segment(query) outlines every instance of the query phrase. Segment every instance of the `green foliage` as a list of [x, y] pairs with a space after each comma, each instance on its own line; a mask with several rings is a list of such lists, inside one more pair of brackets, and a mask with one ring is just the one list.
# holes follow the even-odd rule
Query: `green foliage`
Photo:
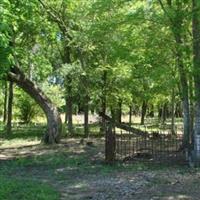
[[4, 115], [3, 114], [4, 100], [4, 89], [3, 91], [4, 86], [4, 82], [2, 81], [0, 81], [0, 116]]
[[17, 118], [26, 124], [26, 123], [30, 123], [33, 119], [42, 115], [42, 111], [41, 110], [35, 101], [27, 94], [21, 90], [18, 89], [15, 94], [16, 96], [14, 97], [18, 100], [16, 101], [15, 102], [15, 106], [18, 111], [17, 114]]
[[41, 86], [41, 87], [45, 93], [48, 97], [53, 103], [55, 105], [58, 107], [62, 107], [65, 104], [64, 99], [64, 92], [63, 88], [58, 85], [54, 84], [50, 84], [46, 82], [44, 82]]
[[[165, 13], [162, 9], [158, 1], [142, 1], [114, 0], [80, 1], [68, 0], [62, 1], [44, 0], [40, 1], [34, 0], [19, 2], [12, 0], [1, 0], [0, 5], [0, 74], [5, 75], [15, 61], [12, 56], [15, 55], [20, 67], [31, 80], [36, 83], [60, 110], [65, 106], [66, 95], [72, 96], [74, 107], [84, 104], [85, 97], [89, 96], [89, 106], [99, 110], [104, 95], [107, 107], [117, 108], [119, 101], [122, 101], [123, 107], [126, 112], [128, 107], [133, 104], [137, 107], [141, 107], [141, 102], [145, 100], [156, 107], [164, 102], [170, 103], [172, 90], [175, 89], [176, 101], [180, 102], [180, 88], [179, 83], [180, 75], [176, 67], [176, 45], [174, 35], [178, 30], [184, 39], [183, 43], [179, 48], [183, 54], [183, 60], [186, 76], [190, 77], [193, 72], [192, 63], [192, 46], [191, 27], [191, 4], [188, 0], [175, 4], [173, 0], [171, 8], [164, 0]], [[16, 110], [23, 121], [30, 121], [37, 109], [35, 104], [28, 96], [16, 96]], [[182, 22], [181, 30], [171, 29], [172, 21], [176, 24]], [[67, 86], [72, 86], [71, 94], [67, 94]], [[71, 82], [67, 85], [65, 77], [71, 77]], [[102, 80], [105, 73], [107, 80]]]
[[11, 30], [10, 23], [12, 16], [9, 9], [10, 7], [10, 2], [7, 0], [2, 0], [0, 3], [0, 67], [0, 78], [2, 78], [8, 70], [9, 68], [11, 56], [10, 57], [11, 49], [9, 45], [10, 35]]

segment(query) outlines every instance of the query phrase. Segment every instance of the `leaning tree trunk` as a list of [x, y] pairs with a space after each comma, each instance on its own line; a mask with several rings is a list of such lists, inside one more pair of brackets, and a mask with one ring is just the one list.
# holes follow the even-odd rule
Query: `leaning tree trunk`
[[9, 86], [9, 92], [8, 101], [8, 105], [7, 120], [7, 124], [6, 129], [7, 135], [10, 135], [12, 130], [12, 116], [13, 100], [13, 81], [10, 81]]
[[43, 142], [47, 144], [49, 144], [58, 143], [59, 141], [62, 128], [62, 124], [61, 119], [59, 113], [57, 109], [52, 103], [48, 97], [31, 81], [27, 78], [26, 78], [24, 74], [18, 67], [14, 66], [8, 74], [8, 80], [15, 82], [16, 84], [26, 92], [37, 102], [44, 112], [46, 116], [47, 120], [47, 130], [43, 138]]

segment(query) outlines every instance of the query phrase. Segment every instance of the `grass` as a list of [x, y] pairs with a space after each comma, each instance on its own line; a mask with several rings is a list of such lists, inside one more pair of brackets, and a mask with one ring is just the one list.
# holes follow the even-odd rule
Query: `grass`
[[58, 200], [59, 198], [59, 194], [54, 188], [47, 184], [46, 184], [36, 181], [24, 179], [11, 178], [6, 176], [0, 176], [0, 200], [48, 200]]
[[[94, 124], [89, 124], [89, 132], [90, 130], [89, 136], [92, 137], [102, 137], [102, 134], [100, 134], [100, 128], [99, 123], [92, 123]], [[84, 124], [74, 124], [73, 129], [74, 127], [74, 133], [76, 133], [70, 136], [77, 137], [84, 137]], [[69, 136], [67, 134], [65, 135]], [[65, 131], [67, 132], [67, 130]]]
[[40, 124], [36, 126], [32, 124], [28, 125], [14, 125], [12, 128], [12, 134], [9, 136], [6, 135], [5, 131], [1, 125], [0, 130], [0, 136], [1, 138], [5, 138], [10, 140], [15, 139], [30, 139], [28, 140], [35, 138], [41, 138], [45, 130], [46, 126], [42, 124]]
[[[25, 169], [29, 166], [35, 163], [37, 159], [37, 156], [30, 158], [20, 158], [8, 161], [0, 161], [0, 200], [19, 200], [17, 199], [24, 200], [56, 200], [60, 199], [58, 191], [51, 185], [40, 180], [36, 180], [33, 174], [27, 175]], [[5, 137], [2, 125], [0, 128], [0, 136], [1, 134], [0, 143], [0, 149], [3, 150], [7, 148], [16, 148], [16, 152], [18, 147], [29, 145], [34, 145], [39, 144], [44, 131], [44, 126], [37, 127], [33, 125], [27, 126], [19, 126], [21, 127], [14, 126], [13, 130], [13, 134], [9, 137]]]
[[[19, 171], [19, 173], [23, 174], [26, 170], [24, 169], [31, 168], [32, 170], [36, 169], [40, 169], [42, 173], [42, 171], [48, 169], [49, 173], [54, 173], [56, 169], [64, 168], [69, 169], [72, 171], [78, 170], [79, 174], [83, 174], [87, 173], [92, 174], [100, 173], [106, 175], [110, 173], [114, 173], [130, 171], [152, 171], [165, 170], [170, 168], [169, 165], [155, 163], [141, 162], [134, 162], [134, 164], [117, 162], [113, 165], [108, 165], [103, 162], [103, 160], [95, 162], [90, 159], [89, 155], [84, 152], [79, 154], [73, 153], [63, 149], [60, 149], [59, 151], [48, 153], [48, 150], [46, 150], [46, 154], [42, 155], [36, 155], [30, 157], [18, 158], [14, 160], [4, 161], [1, 165], [0, 174], [12, 174]], [[182, 166], [181, 171], [185, 172], [187, 167]], [[172, 168], [177, 168], [178, 170], [180, 166], [173, 165]]]
[[[9, 140], [16, 139], [37, 139], [41, 139], [45, 131], [46, 127], [45, 125], [41, 124], [33, 125], [35, 124], [21, 125], [17, 125], [15, 124], [12, 129], [12, 135], [8, 136], [6, 134], [4, 128], [2, 124], [0, 124], [0, 138], [4, 138]], [[71, 135], [69, 135], [67, 134], [67, 130], [65, 127], [65, 125], [63, 125], [63, 136], [66, 137], [83, 137], [84, 135], [84, 128], [83, 124], [74, 124], [74, 130], [75, 134]], [[100, 137], [103, 135], [99, 135], [99, 123], [89, 124], [90, 136], [93, 137]]]
[[0, 127], [0, 149], [7, 148], [14, 148], [22, 146], [31, 145], [37, 144], [40, 143], [42, 137], [45, 129], [45, 127], [40, 125], [40, 126], [37, 127], [33, 125], [25, 125], [27, 126], [22, 126], [18, 127], [14, 126], [12, 131], [12, 135], [8, 136], [5, 133], [2, 127]]
[[[136, 162], [131, 164], [118, 162], [114, 165], [107, 165], [101, 161], [96, 162], [90, 159], [92, 156], [96, 155], [96, 150], [92, 148], [88, 149], [81, 153], [76, 152], [67, 148], [53, 147], [54, 151], [50, 152], [47, 148], [45, 154], [39, 155], [0, 162], [0, 200], [13, 200], [17, 199], [24, 200], [55, 200], [59, 199], [60, 192], [58, 188], [60, 187], [59, 184], [67, 184], [75, 188], [79, 186], [79, 193], [84, 193], [83, 189], [87, 192], [87, 186], [82, 188], [82, 184], [84, 184], [84, 180], [89, 176], [94, 177], [97, 175], [103, 178], [105, 177], [112, 177], [120, 174], [144, 172], [153, 172], [176, 171], [180, 174], [188, 174], [196, 172], [192, 171], [186, 167], [180, 166], [169, 166], [162, 164], [163, 165], [158, 164], [141, 162]], [[169, 183], [158, 178], [153, 181], [152, 184], [162, 185]]]
[[[24, 125], [16, 123], [14, 124], [13, 129], [13, 133], [10, 137], [6, 136], [2, 123], [0, 123], [0, 137], [3, 137], [11, 140], [14, 139], [31, 139], [29, 138], [41, 139], [46, 128], [45, 124], [34, 124]], [[171, 124], [171, 119], [167, 119], [164, 125], [155, 117], [156, 118], [146, 118], [145, 121], [145, 125], [140, 125], [140, 117], [136, 116], [133, 119], [133, 121], [132, 126], [137, 128], [151, 132], [155, 131], [160, 132], [166, 132], [166, 133], [170, 132]], [[67, 135], [67, 129], [63, 124], [63, 136], [66, 137], [83, 137], [84, 135], [84, 126], [80, 120], [78, 121], [74, 119], [74, 130], [75, 134], [71, 135]], [[100, 127], [98, 122], [94, 122], [94, 123], [89, 124], [90, 136], [93, 137], [102, 137], [102, 134], [99, 134]], [[176, 118], [175, 121], [176, 127], [176, 131], [178, 132], [182, 131], [182, 119], [180, 118]], [[122, 122], [129, 122], [126, 120], [128, 120], [126, 115], [122, 116]], [[78, 116], [74, 116], [75, 119]]]
[[[171, 119], [169, 118], [166, 120], [164, 124], [157, 118], [146, 118], [145, 121], [145, 125], [140, 125], [140, 121], [139, 123], [138, 119], [137, 117], [134, 123], [132, 123], [132, 126], [140, 129], [143, 130], [150, 132], [159, 132], [163, 133], [165, 132], [167, 133], [171, 131]], [[183, 122], [181, 118], [175, 118], [175, 131], [178, 132], [182, 131], [183, 127]]]
[[[176, 171], [180, 174], [196, 173], [196, 171], [192, 171], [184, 166], [170, 166], [162, 164], [140, 162], [128, 163], [117, 162], [115, 165], [106, 165], [103, 161], [103, 159], [93, 159], [100, 151], [99, 146], [98, 148], [81, 145], [79, 143], [79, 139], [68, 139], [66, 143], [54, 146], [47, 146], [40, 144], [40, 140], [43, 134], [45, 127], [43, 126], [38, 126], [30, 125], [32, 126], [14, 127], [13, 134], [10, 138], [1, 137], [0, 142], [0, 154], [4, 154], [8, 156], [12, 154], [17, 156], [11, 160], [0, 160], [0, 200], [13, 200], [17, 199], [24, 200], [56, 200], [60, 198], [60, 194], [62, 193], [59, 188], [67, 184], [75, 187], [78, 183], [83, 184], [87, 176], [95, 177], [99, 174], [102, 178], [113, 176], [120, 174], [134, 172], [134, 173], [148, 171], [155, 172], [171, 170]], [[97, 123], [90, 126], [94, 131], [98, 129]], [[26, 156], [21, 156], [20, 152], [28, 152]], [[160, 180], [156, 178], [155, 183], [160, 184]], [[32, 147], [23, 147], [21, 150], [21, 146], [32, 145]], [[81, 126], [79, 136], [83, 134]], [[79, 182], [76, 178], [83, 180], [83, 182]], [[95, 140], [99, 142], [100, 138]], [[70, 140], [75, 141], [73, 144]]]

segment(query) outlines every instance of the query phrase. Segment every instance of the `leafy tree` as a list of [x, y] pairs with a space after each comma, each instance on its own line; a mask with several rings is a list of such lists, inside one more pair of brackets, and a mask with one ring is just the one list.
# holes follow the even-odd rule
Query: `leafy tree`
[[[24, 3], [17, 2], [15, 0], [3, 1], [1, 5], [3, 11], [2, 16], [3, 26], [10, 27], [5, 29], [1, 35], [1, 46], [4, 57], [3, 62], [1, 61], [1, 75], [7, 78], [11, 83], [14, 82], [25, 91], [38, 103], [45, 113], [47, 118], [47, 131], [44, 137], [44, 143], [54, 143], [59, 141], [59, 136], [61, 132], [61, 120], [57, 109], [38, 87], [29, 79], [27, 77], [23, 71], [23, 67], [25, 64], [23, 61], [25, 49], [32, 48], [36, 43], [36, 36], [38, 33], [42, 34], [42, 25], [40, 23], [42, 20], [38, 12], [39, 6], [37, 1], [33, 1]], [[39, 23], [41, 26], [38, 26]], [[8, 122], [10, 121], [8, 118]]]

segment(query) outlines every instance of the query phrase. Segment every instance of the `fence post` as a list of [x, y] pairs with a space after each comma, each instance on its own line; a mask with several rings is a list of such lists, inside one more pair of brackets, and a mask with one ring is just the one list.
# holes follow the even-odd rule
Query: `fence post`
[[105, 159], [106, 163], [111, 164], [113, 164], [115, 162], [116, 156], [116, 144], [115, 131], [113, 129], [113, 125], [111, 123], [107, 123], [106, 125], [105, 142]]

